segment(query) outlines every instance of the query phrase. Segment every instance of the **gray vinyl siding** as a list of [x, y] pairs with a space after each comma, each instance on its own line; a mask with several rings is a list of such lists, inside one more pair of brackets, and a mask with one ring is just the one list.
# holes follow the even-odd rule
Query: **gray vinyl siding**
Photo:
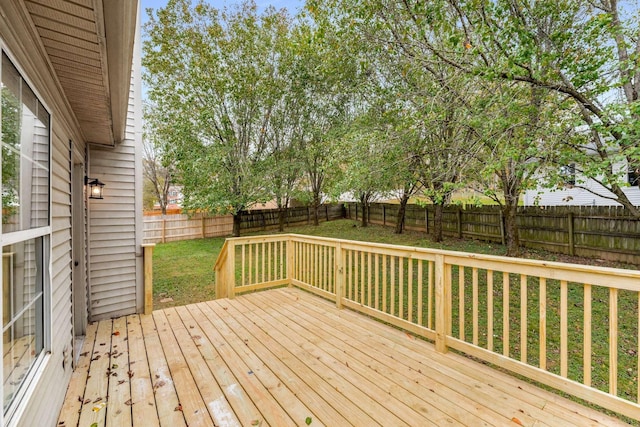
[[[73, 328], [72, 305], [72, 195], [71, 191], [72, 163], [69, 140], [77, 159], [82, 158], [87, 149], [82, 133], [36, 30], [24, 4], [19, 0], [0, 0], [0, 42], [51, 115], [50, 138], [51, 143], [50, 186], [51, 213], [50, 258], [50, 288], [47, 292], [49, 323], [46, 327], [48, 354], [44, 356], [26, 389], [26, 394], [13, 418], [4, 420], [2, 425], [21, 426], [55, 426], [72, 372]], [[139, 305], [140, 289], [135, 287], [142, 273], [142, 259], [140, 255], [141, 209], [136, 213], [137, 206], [141, 204], [134, 193], [141, 187], [140, 172], [134, 169], [140, 164], [140, 95], [139, 70], [132, 73], [130, 109], [127, 125], [127, 139], [114, 149], [89, 148], [88, 175], [106, 182], [105, 199], [91, 203], [87, 216], [87, 241], [90, 261], [87, 267], [92, 279], [90, 293], [92, 314], [99, 318], [134, 312]], [[41, 195], [47, 192], [37, 191], [33, 203], [42, 203]]]
[[141, 165], [140, 147], [141, 141], [140, 128], [141, 114], [140, 73], [136, 59], [134, 60], [131, 83], [125, 140], [113, 148], [90, 146], [88, 175], [105, 183], [103, 200], [89, 200], [88, 241], [89, 260], [88, 264], [89, 284], [89, 311], [91, 321], [139, 312], [140, 306], [142, 264], [141, 241], [138, 236], [142, 229], [141, 202], [138, 196], [141, 178], [139, 172]]

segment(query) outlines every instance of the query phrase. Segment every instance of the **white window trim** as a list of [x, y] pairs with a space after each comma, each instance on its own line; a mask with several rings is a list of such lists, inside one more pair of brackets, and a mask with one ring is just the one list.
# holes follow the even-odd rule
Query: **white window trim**
[[[52, 171], [53, 155], [53, 125], [54, 119], [50, 108], [17, 59], [2, 39], [0, 37], [0, 57], [3, 52], [9, 59], [19, 72], [20, 76], [29, 86], [49, 115], [49, 198], [48, 202], [49, 218], [49, 226], [3, 234], [0, 226], [0, 247], [39, 237], [44, 237], [48, 259], [48, 264], [45, 268], [46, 275], [43, 287], [43, 350], [34, 362], [24, 383], [14, 398], [5, 415], [4, 411], [0, 411], [0, 425], [9, 426], [16, 426], [30, 403], [30, 397], [34, 394], [38, 387], [51, 358], [53, 323], [52, 301], [53, 287], [52, 263], [53, 251], [52, 247], [53, 233], [52, 227], [53, 219], [52, 187], [53, 175]], [[4, 397], [4, 383], [0, 380], [0, 396]], [[4, 344], [0, 340], [0, 350], [4, 355]], [[0, 262], [0, 275], [2, 275], [2, 266]], [[0, 308], [2, 303], [2, 297], [0, 293]], [[2, 117], [0, 111], [0, 122]]]

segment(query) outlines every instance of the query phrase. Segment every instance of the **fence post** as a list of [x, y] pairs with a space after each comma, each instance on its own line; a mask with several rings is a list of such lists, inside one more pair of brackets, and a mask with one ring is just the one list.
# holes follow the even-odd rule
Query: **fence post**
[[384, 204], [382, 204], [383, 214], [383, 226], [386, 226], [386, 205]]
[[458, 238], [461, 239], [462, 239], [462, 208], [460, 207], [458, 207], [457, 214], [457, 230]]
[[429, 207], [425, 206], [425, 223], [426, 233], [429, 234], [429, 215], [428, 208]]
[[232, 239], [228, 244], [227, 266], [226, 264], [227, 272], [226, 277], [227, 283], [227, 298], [232, 299], [235, 297], [235, 243]]
[[451, 315], [450, 299], [451, 287], [450, 275], [445, 267], [444, 255], [436, 255], [435, 264], [435, 284], [436, 334], [435, 343], [436, 351], [445, 354], [448, 350], [446, 342], [448, 331], [450, 329]]
[[153, 309], [153, 249], [156, 244], [142, 244], [143, 252], [144, 278], [144, 314], [147, 315], [152, 313]]
[[342, 302], [344, 282], [344, 269], [343, 260], [342, 245], [338, 242], [335, 247], [334, 262], [335, 291], [336, 297], [336, 306], [338, 309], [342, 309]]
[[329, 217], [328, 206], [329, 205], [325, 204], [325, 209], [326, 219], [327, 223], [329, 221]]
[[569, 255], [573, 256], [575, 253], [574, 230], [574, 216], [573, 212], [569, 212], [568, 215], [567, 219], [568, 225], [568, 243]]
[[505, 235], [504, 217], [501, 209], [499, 212], [499, 225], [501, 241], [501, 244], [504, 245], [506, 244]]
[[165, 219], [163, 215], [162, 222], [162, 230], [161, 241], [162, 243], [166, 243], [165, 238], [166, 240], [166, 217]]

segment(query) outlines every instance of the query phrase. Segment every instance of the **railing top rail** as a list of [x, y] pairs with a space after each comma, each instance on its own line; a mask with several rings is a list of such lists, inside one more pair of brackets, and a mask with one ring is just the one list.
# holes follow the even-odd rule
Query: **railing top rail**
[[219, 270], [224, 262], [226, 261], [227, 255], [227, 248], [229, 244], [229, 242], [228, 244], [229, 239], [226, 239], [221, 249], [214, 265], [214, 271]]
[[[595, 277], [614, 276], [627, 279], [626, 281], [634, 285], [615, 286], [636, 290], [640, 290], [640, 270], [636, 270], [568, 263], [552, 261], [538, 260], [474, 253], [399, 245], [358, 241], [316, 236], [285, 233], [286, 234], [264, 235], [233, 238], [229, 238], [225, 241], [232, 241], [238, 244], [246, 244], [260, 242], [286, 241], [290, 239], [301, 242], [315, 242], [331, 244], [355, 245], [379, 251], [389, 250], [394, 252], [403, 251], [407, 257], [420, 254], [431, 255], [444, 255], [447, 262], [468, 264], [473, 261], [483, 261], [498, 268], [498, 264], [522, 266], [524, 271], [512, 271], [517, 273], [529, 274], [535, 269], [562, 271], [581, 272]], [[551, 274], [540, 274], [540, 276], [555, 278], [556, 272]], [[563, 280], [562, 274], [558, 274], [558, 279]], [[603, 284], [598, 282], [590, 284]]]

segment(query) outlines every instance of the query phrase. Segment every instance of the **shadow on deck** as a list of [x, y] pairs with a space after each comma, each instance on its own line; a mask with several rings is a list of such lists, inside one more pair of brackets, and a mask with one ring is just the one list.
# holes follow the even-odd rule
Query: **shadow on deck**
[[226, 426], [351, 425], [366, 426], [521, 425], [528, 426], [595, 425], [612, 426], [624, 423], [454, 353], [437, 353], [432, 344], [349, 310], [339, 310], [330, 302], [295, 288], [282, 288], [241, 296], [157, 311], [149, 316], [130, 316], [90, 325], [78, 364], [69, 387], [58, 426]]

